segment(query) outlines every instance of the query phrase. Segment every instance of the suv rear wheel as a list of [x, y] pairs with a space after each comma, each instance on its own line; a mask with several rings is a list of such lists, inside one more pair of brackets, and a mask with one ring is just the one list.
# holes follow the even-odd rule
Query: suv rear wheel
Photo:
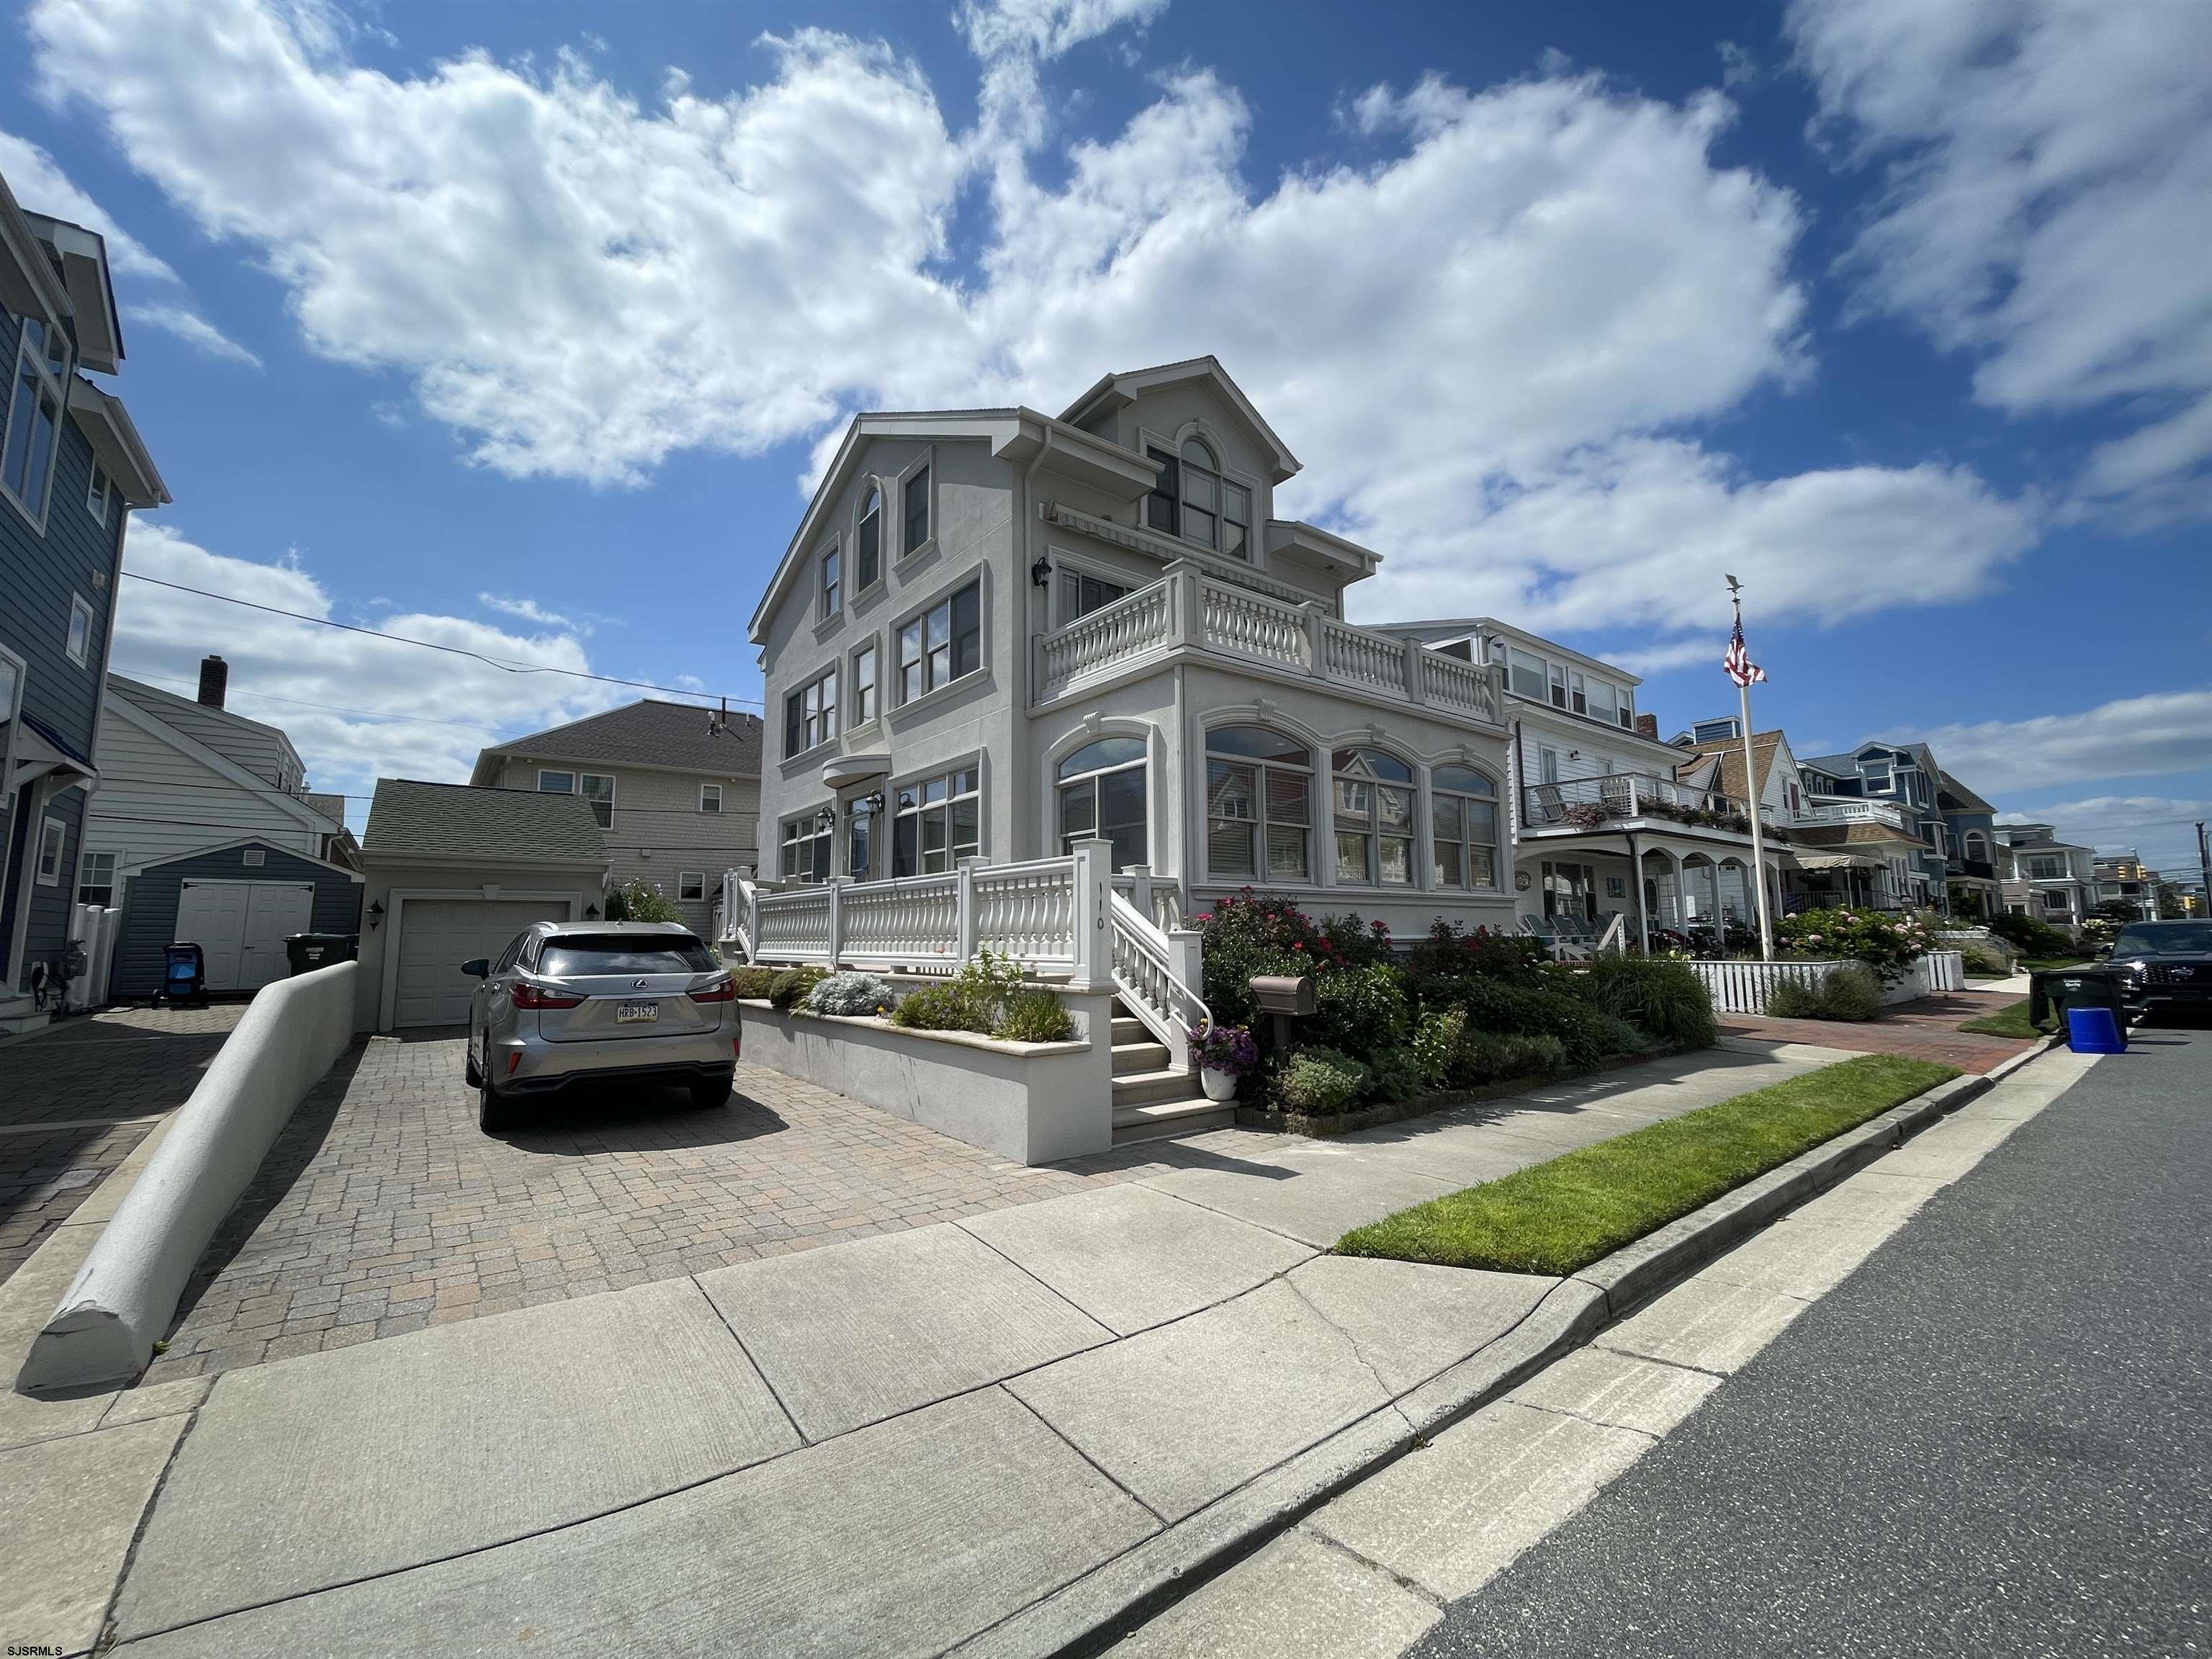
[[520, 1116], [517, 1109], [494, 1085], [489, 1073], [483, 1073], [478, 1085], [478, 1117], [480, 1131], [494, 1133], [514, 1127]]
[[695, 1108], [703, 1109], [720, 1106], [727, 1101], [733, 1089], [733, 1073], [723, 1073], [713, 1079], [696, 1081], [690, 1085], [691, 1102]]

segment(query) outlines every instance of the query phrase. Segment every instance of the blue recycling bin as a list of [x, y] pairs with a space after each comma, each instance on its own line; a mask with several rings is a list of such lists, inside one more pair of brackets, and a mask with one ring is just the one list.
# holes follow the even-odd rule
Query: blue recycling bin
[[2126, 1039], [2114, 1010], [2101, 1006], [2075, 1006], [2065, 1011], [2071, 1051], [2081, 1054], [2118, 1054], [2126, 1052]]

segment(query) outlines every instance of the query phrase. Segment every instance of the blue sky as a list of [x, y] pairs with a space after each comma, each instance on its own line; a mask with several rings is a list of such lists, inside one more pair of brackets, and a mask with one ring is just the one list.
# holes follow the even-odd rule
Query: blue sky
[[[517, 660], [757, 697], [744, 622], [797, 518], [815, 465], [853, 410], [1016, 401], [1055, 410], [1103, 371], [1214, 350], [1306, 463], [1286, 505], [1367, 541], [1386, 558], [1355, 618], [1494, 612], [1647, 668], [1644, 702], [1670, 732], [1733, 701], [1717, 665], [1727, 569], [1744, 577], [1753, 649], [1773, 677], [1757, 708], [1804, 753], [1911, 735], [1999, 805], [2179, 866], [2212, 805], [2212, 8], [2141, 4], [1227, 5], [1162, 0], [978, 0], [968, 5], [430, 5], [33, 3], [9, 18], [0, 164], [24, 205], [108, 228], [130, 355], [120, 386], [177, 501], [135, 523], [129, 563], [149, 574]], [[179, 684], [204, 649], [229, 657], [240, 708], [290, 730], [319, 786], [365, 793], [374, 775], [461, 776], [480, 743], [586, 712], [622, 693], [337, 634], [125, 582], [118, 666]]]

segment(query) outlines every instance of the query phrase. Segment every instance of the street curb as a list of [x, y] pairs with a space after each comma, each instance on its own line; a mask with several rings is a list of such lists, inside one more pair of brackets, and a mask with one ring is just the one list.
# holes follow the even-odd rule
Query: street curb
[[1021, 1659], [1101, 1653], [1154, 1614], [1251, 1554], [1315, 1510], [1588, 1342], [1600, 1330], [1782, 1214], [1896, 1148], [2046, 1051], [2055, 1038], [2007, 1061], [1990, 1075], [1967, 1074], [1948, 1081], [1820, 1146], [1553, 1285], [1522, 1323], [1476, 1353], [1037, 1602], [947, 1650], [945, 1659]]

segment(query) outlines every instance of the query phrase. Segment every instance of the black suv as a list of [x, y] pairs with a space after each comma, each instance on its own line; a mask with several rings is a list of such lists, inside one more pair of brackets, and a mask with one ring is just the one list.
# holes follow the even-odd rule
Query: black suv
[[2128, 923], [2110, 948], [2098, 952], [2126, 976], [2125, 995], [2130, 1018], [2140, 1019], [2148, 1012], [2189, 1009], [2201, 1013], [2212, 1009], [2212, 920]]

